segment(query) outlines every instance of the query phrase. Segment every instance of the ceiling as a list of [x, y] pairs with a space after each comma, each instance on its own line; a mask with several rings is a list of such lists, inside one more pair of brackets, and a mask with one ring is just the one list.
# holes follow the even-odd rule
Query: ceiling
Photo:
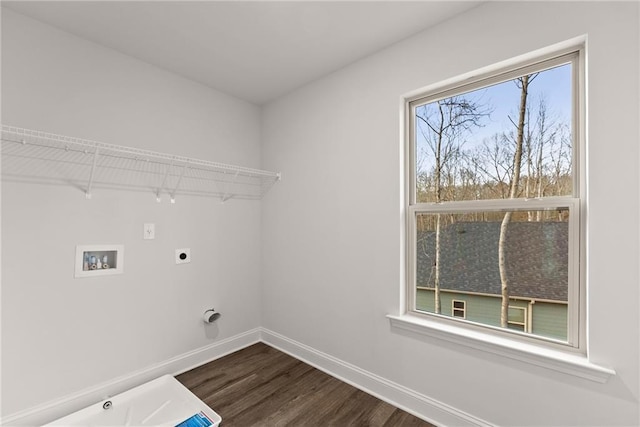
[[66, 31], [234, 96], [261, 105], [316, 79], [478, 5], [479, 1], [167, 1], [2, 1], [3, 6]]

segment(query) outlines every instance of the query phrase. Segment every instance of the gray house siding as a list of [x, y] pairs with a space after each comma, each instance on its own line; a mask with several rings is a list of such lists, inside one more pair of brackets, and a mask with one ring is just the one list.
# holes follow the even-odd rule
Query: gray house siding
[[567, 305], [543, 302], [536, 302], [533, 306], [534, 313], [533, 320], [533, 333], [561, 340], [567, 340], [567, 324], [568, 320]]
[[[515, 300], [510, 303], [510, 307], [521, 307], [532, 310], [531, 314], [527, 311], [527, 318], [532, 320], [530, 326], [532, 334], [562, 340], [567, 340], [567, 304], [562, 302], [545, 302], [537, 301], [531, 305], [529, 300]], [[465, 301], [466, 320], [492, 326], [500, 327], [500, 312], [501, 300], [500, 296], [495, 296], [471, 294], [442, 290], [441, 295], [442, 315], [452, 316], [452, 300], [458, 300]], [[434, 312], [434, 291], [430, 289], [418, 289], [416, 295], [416, 310], [432, 313]]]

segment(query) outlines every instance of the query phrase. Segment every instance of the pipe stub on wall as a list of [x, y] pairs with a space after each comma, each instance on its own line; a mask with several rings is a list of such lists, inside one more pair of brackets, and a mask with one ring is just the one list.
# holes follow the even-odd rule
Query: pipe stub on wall
[[222, 315], [216, 311], [212, 308], [213, 309], [209, 309], [204, 312], [203, 319], [205, 323], [212, 323], [216, 320]]

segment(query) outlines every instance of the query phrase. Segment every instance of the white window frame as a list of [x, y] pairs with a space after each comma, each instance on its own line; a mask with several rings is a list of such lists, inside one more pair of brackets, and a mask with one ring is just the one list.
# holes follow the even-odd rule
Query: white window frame
[[[584, 315], [585, 306], [584, 295], [584, 283], [581, 279], [580, 255], [581, 249], [580, 240], [580, 199], [571, 197], [549, 197], [540, 199], [512, 199], [465, 201], [434, 203], [418, 203], [408, 206], [407, 231], [407, 253], [406, 312], [416, 316], [426, 316], [440, 322], [465, 322], [461, 327], [484, 330], [513, 339], [551, 347], [558, 349], [586, 354], [584, 347], [585, 328], [581, 328], [580, 322]], [[568, 222], [568, 284], [568, 307], [567, 342], [547, 337], [521, 333], [517, 331], [474, 322], [450, 316], [416, 310], [416, 245], [417, 216], [421, 214], [464, 213], [512, 210], [557, 210], [558, 208], [567, 209], [569, 213]]]
[[[453, 299], [451, 302], [451, 317], [462, 319], [466, 319], [466, 302], [465, 300], [461, 300]], [[456, 308], [455, 305], [456, 302], [462, 303], [462, 308]], [[455, 314], [453, 313], [457, 312], [455, 311], [462, 312], [462, 316], [455, 316]]]
[[[392, 328], [398, 329], [463, 345], [598, 382], [606, 382], [616, 371], [589, 361], [587, 352], [586, 277], [586, 226], [583, 218], [587, 208], [585, 180], [586, 66], [586, 36], [573, 39], [453, 78], [402, 97], [402, 136], [405, 158], [403, 173], [405, 182], [403, 236], [403, 257], [405, 265], [401, 295], [401, 309], [398, 315], [388, 315]], [[416, 204], [414, 124], [416, 106], [515, 78], [525, 74], [550, 68], [567, 62], [567, 55], [572, 56], [574, 110], [572, 119], [573, 193], [570, 197], [468, 201]], [[448, 316], [415, 311], [416, 213], [432, 213], [514, 209], [519, 210], [542, 210], [556, 207], [569, 208], [569, 279], [571, 283], [569, 290], [570, 309], [567, 342], [481, 325]]]
[[523, 313], [523, 322], [515, 321], [516, 320], [507, 319], [508, 324], [516, 325], [518, 326], [522, 326], [524, 332], [530, 332], [530, 329], [528, 315], [528, 308], [524, 307], [509, 305], [509, 310], [521, 310]]

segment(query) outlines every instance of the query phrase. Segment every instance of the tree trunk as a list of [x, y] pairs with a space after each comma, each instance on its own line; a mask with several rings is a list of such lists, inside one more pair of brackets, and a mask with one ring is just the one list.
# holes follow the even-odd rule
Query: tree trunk
[[[519, 116], [517, 131], [516, 146], [509, 198], [513, 199], [517, 197], [520, 178], [520, 172], [522, 157], [526, 110], [527, 94], [530, 76], [526, 75], [519, 79], [521, 84], [521, 94]], [[511, 219], [512, 212], [506, 212], [501, 223], [500, 234], [498, 248], [498, 258], [501, 283], [501, 295], [502, 299], [501, 306], [501, 327], [508, 327], [509, 288], [506, 267], [505, 256], [506, 236], [508, 225]]]
[[[440, 128], [438, 133], [438, 137], [436, 145], [435, 172], [436, 189], [435, 194], [435, 202], [440, 203], [442, 198], [441, 194], [442, 190], [442, 142], [444, 119], [444, 114], [442, 110], [442, 106], [438, 104], [441, 118], [440, 123]], [[441, 313], [440, 300], [440, 254], [441, 250], [440, 245], [440, 228], [441, 218], [439, 213], [436, 218], [436, 229], [435, 260], [434, 296], [434, 311], [437, 315]]]
[[[540, 198], [543, 196], [543, 149], [545, 144], [546, 134], [546, 124], [547, 120], [546, 113], [546, 105], [541, 101], [539, 110], [540, 120], [540, 138], [536, 161], [537, 181], [537, 197]], [[542, 219], [542, 212], [537, 210], [536, 219], [539, 223]]]
[[498, 247], [499, 259], [498, 257], [501, 286], [501, 294], [502, 298], [501, 303], [501, 327], [506, 328], [508, 327], [508, 318], [509, 296], [508, 280], [506, 272], [505, 256], [506, 236], [507, 228], [511, 218], [512, 212], [506, 212], [503, 218], [500, 229], [500, 234]]
[[437, 213], [436, 220], [435, 250], [435, 266], [434, 291], [435, 304], [434, 305], [434, 311], [437, 315], [441, 313], [440, 285], [440, 256], [441, 250], [440, 239], [441, 219], [441, 215]]

